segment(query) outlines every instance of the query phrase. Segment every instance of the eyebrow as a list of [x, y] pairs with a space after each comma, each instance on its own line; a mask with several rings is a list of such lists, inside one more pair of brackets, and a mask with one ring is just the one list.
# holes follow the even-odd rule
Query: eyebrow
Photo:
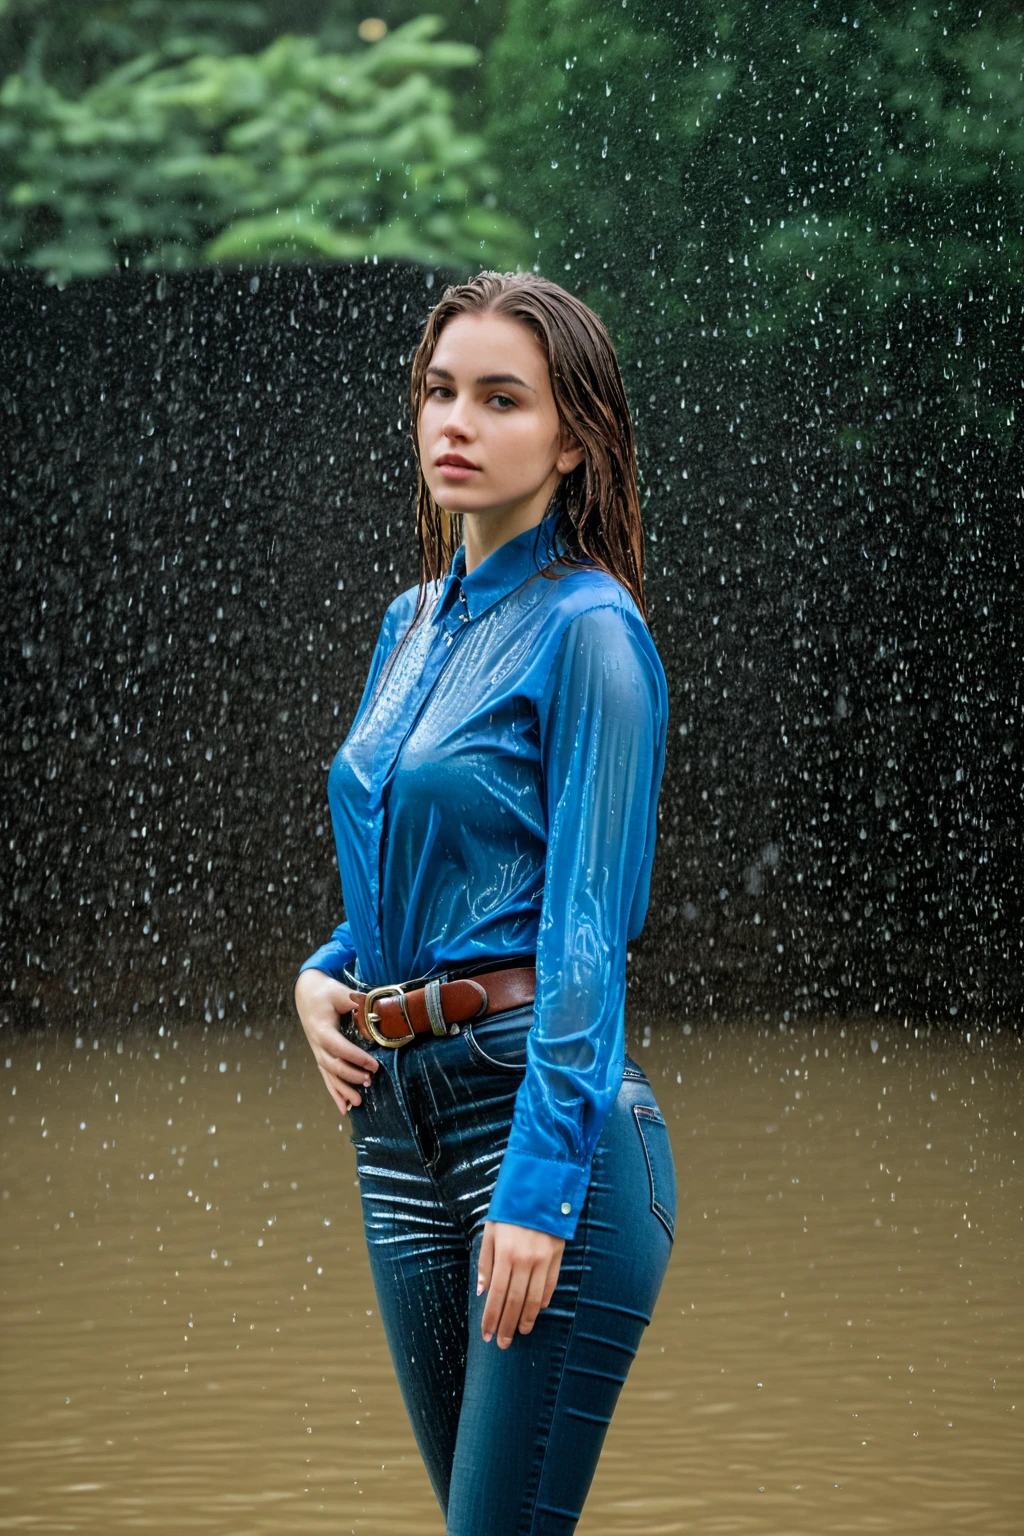
[[[511, 374], [491, 374], [479, 377], [475, 380], [478, 385], [512, 384], [526, 389], [534, 393], [538, 392], [518, 376]], [[431, 364], [425, 372], [435, 374], [444, 379], [454, 381], [454, 375], [449, 371]]]

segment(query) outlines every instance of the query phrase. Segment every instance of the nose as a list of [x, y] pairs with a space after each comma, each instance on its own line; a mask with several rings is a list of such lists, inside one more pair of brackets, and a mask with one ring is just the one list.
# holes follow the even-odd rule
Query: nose
[[472, 436], [472, 425], [463, 399], [459, 397], [449, 402], [449, 409], [442, 427], [442, 435], [450, 439], [466, 439]]

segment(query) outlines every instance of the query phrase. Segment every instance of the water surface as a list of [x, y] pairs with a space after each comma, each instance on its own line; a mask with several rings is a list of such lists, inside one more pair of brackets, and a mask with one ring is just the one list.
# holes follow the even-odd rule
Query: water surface
[[[844, 1026], [667, 1028], [630, 1047], [649, 1073], [673, 1135], [680, 1195], [677, 1241], [659, 1307], [624, 1391], [580, 1528], [581, 1536], [670, 1533], [1020, 1532], [1024, 1405], [1020, 1127], [1022, 1046], [1011, 1033], [966, 1037], [864, 1023]], [[353, 1151], [296, 1027], [271, 1025], [226, 1033], [185, 1026], [172, 1034], [19, 1034], [4, 1042], [8, 1122], [2, 1147], [2, 1529], [47, 1532], [366, 1533], [441, 1536], [443, 1526], [404, 1416], [373, 1298], [360, 1226]]]

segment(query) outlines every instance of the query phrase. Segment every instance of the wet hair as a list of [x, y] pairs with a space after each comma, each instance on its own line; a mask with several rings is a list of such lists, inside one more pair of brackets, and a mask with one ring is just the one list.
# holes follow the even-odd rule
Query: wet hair
[[[554, 401], [566, 435], [584, 448], [584, 460], [561, 481], [556, 532], [564, 543], [566, 563], [601, 567], [621, 582], [646, 617], [643, 589], [643, 539], [637, 486], [635, 442], [623, 381], [612, 341], [598, 316], [576, 296], [538, 274], [483, 272], [464, 284], [447, 287], [430, 315], [412, 363], [410, 386], [411, 438], [419, 461], [418, 422], [424, 394], [426, 371], [446, 323], [461, 314], [491, 313], [519, 321], [530, 329], [547, 357]], [[419, 469], [416, 515], [420, 557], [420, 586], [444, 576], [462, 537], [462, 516], [446, 513], [434, 500]]]
[[644, 551], [637, 482], [635, 441], [625, 390], [613, 343], [600, 319], [586, 304], [562, 287], [532, 272], [506, 273], [484, 271], [463, 284], [448, 286], [430, 314], [412, 362], [410, 385], [411, 438], [417, 460], [416, 528], [420, 555], [419, 589], [412, 621], [391, 662], [425, 611], [427, 586], [444, 578], [462, 539], [462, 514], [450, 514], [435, 501], [423, 477], [417, 431], [427, 369], [444, 328], [457, 315], [490, 313], [518, 321], [528, 327], [546, 354], [554, 400], [565, 435], [585, 449], [582, 462], [562, 479], [549, 508], [562, 551], [557, 562], [540, 573], [549, 579], [559, 579], [572, 566], [598, 567], [614, 577], [628, 591], [646, 621], [643, 585]]

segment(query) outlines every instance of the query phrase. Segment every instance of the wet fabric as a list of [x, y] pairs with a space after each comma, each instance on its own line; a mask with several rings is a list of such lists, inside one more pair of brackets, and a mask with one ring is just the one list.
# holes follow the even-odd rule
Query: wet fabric
[[536, 956], [535, 1027], [504, 1167], [494, 1194], [491, 1217], [571, 1238], [583, 1204], [594, 1146], [619, 1086], [623, 1066], [626, 945], [641, 932], [648, 903], [668, 711], [664, 671], [647, 627], [626, 590], [607, 573], [560, 562], [553, 515], [506, 543], [467, 575], [464, 546], [429, 596], [429, 610], [396, 651], [414, 616], [415, 587], [401, 594], [387, 609], [356, 719], [330, 770], [328, 792], [347, 918], [306, 964], [338, 978], [349, 965], [364, 985], [432, 976], [483, 960]]
[[506, 1351], [480, 1337], [486, 1296], [476, 1297], [476, 1275], [482, 1232], [526, 1064], [532, 1012], [528, 1006], [467, 1027], [459, 1036], [427, 1041], [399, 1052], [374, 1048], [382, 1064], [351, 1118], [370, 1262], [381, 1317], [410, 1420], [451, 1536], [570, 1536], [576, 1527], [620, 1391], [653, 1310], [669, 1260], [676, 1213], [676, 1181], [668, 1132], [647, 1078], [629, 1058], [593, 1157], [593, 1172], [574, 1237], [565, 1246], [556, 1290], [529, 1335], [516, 1334]]

